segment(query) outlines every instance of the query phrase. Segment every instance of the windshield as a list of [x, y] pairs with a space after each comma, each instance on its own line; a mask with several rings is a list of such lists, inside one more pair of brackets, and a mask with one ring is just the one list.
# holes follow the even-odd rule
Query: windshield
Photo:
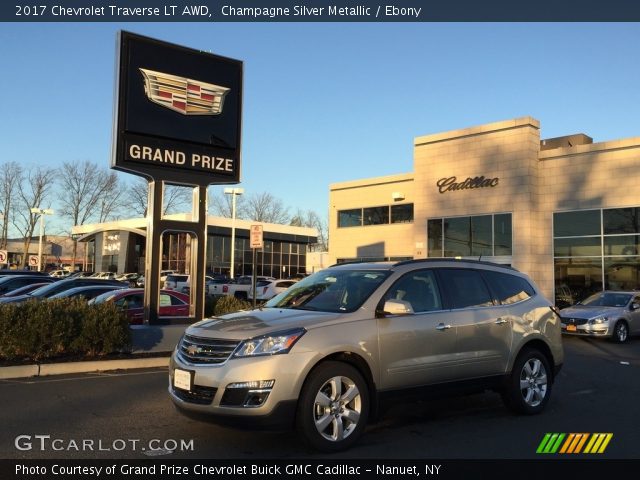
[[287, 290], [266, 303], [265, 307], [313, 310], [328, 312], [352, 312], [359, 308], [384, 280], [389, 275], [388, 271], [323, 270], [295, 284]]
[[633, 294], [603, 292], [600, 292], [589, 297], [580, 303], [580, 305], [587, 306], [623, 307], [626, 306]]
[[60, 281], [48, 284], [32, 291], [28, 295], [38, 298], [48, 298], [53, 295], [60, 291], [64, 290], [66, 285], [75, 285], [64, 281]]

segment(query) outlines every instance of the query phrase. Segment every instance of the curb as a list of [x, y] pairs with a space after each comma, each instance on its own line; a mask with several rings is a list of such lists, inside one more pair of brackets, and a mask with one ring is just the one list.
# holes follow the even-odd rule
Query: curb
[[65, 363], [42, 364], [4, 367], [0, 368], [0, 380], [65, 374], [97, 372], [124, 369], [135, 369], [161, 367], [167, 367], [169, 362], [169, 357], [156, 357], [152, 358], [132, 359], [124, 359], [100, 361], [71, 362]]

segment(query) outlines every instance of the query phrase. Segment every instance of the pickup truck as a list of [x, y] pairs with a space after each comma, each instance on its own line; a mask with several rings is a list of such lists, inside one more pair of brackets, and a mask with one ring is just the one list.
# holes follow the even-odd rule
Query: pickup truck
[[[220, 296], [227, 295], [232, 295], [238, 298], [245, 299], [249, 298], [249, 292], [252, 288], [252, 276], [246, 275], [235, 278], [235, 281], [224, 283], [215, 283], [210, 285], [209, 288], [210, 295]], [[270, 280], [276, 280], [273, 277], [257, 276], [257, 281]]]

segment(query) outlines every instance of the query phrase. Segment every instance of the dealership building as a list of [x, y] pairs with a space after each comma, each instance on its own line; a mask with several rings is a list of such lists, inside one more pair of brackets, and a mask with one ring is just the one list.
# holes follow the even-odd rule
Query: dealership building
[[[307, 272], [307, 248], [317, 242], [317, 230], [310, 228], [250, 221], [228, 218], [207, 216], [207, 251], [204, 269], [210, 274], [229, 274], [231, 269], [231, 246], [232, 228], [235, 229], [235, 250], [234, 254], [235, 276], [253, 274], [252, 250], [250, 246], [250, 228], [253, 223], [263, 225], [264, 247], [256, 252], [257, 275], [272, 276], [280, 279]], [[144, 273], [147, 221], [144, 217], [103, 223], [74, 226], [72, 232], [73, 236], [86, 245], [86, 270], [91, 271], [133, 272]], [[161, 269], [168, 269], [189, 273], [191, 238], [186, 232], [166, 232], [163, 236]], [[174, 214], [166, 217], [178, 221], [189, 221], [189, 214]]]
[[468, 128], [418, 137], [414, 141], [414, 172], [338, 183], [330, 185], [330, 215], [329, 222], [330, 256], [337, 262], [364, 260], [395, 260], [448, 257], [479, 259], [510, 265], [530, 275], [549, 298], [555, 298], [558, 304], [571, 303], [601, 289], [640, 289], [640, 137], [595, 143], [585, 134], [540, 140], [540, 122], [530, 116]]

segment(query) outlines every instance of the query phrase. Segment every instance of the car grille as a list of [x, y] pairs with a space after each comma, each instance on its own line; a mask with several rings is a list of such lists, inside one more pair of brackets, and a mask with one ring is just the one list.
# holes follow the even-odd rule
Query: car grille
[[203, 405], [211, 405], [217, 391], [217, 388], [194, 385], [190, 391], [183, 390], [173, 387], [173, 394], [180, 399], [186, 402]]
[[587, 324], [588, 320], [587, 319], [573, 318], [567, 318], [562, 318], [562, 322], [568, 325], [577, 325], [575, 326], [583, 325]]
[[225, 362], [236, 348], [240, 342], [234, 340], [214, 339], [185, 335], [180, 344], [179, 353], [182, 359], [192, 364], [217, 364]]

